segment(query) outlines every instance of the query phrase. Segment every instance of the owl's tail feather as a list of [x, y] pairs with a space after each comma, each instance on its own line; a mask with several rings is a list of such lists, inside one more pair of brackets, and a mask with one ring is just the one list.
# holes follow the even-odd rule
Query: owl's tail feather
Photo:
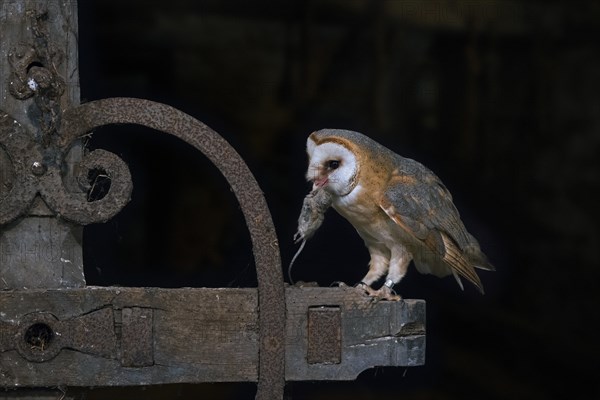
[[471, 264], [476, 268], [489, 271], [496, 271], [495, 267], [489, 262], [485, 254], [478, 248], [473, 251], [465, 251], [468, 257]]
[[474, 267], [479, 269], [491, 271], [496, 271], [495, 267], [490, 263], [487, 257], [481, 250], [478, 241], [471, 235], [467, 233], [468, 239], [468, 244], [462, 248], [469, 261]]
[[464, 291], [464, 287], [460, 278], [459, 274], [453, 269], [451, 269], [452, 273], [452, 274], [457, 282], [460, 288]]
[[[442, 260], [450, 267], [454, 276], [459, 275], [465, 278], [477, 287], [481, 294], [485, 294], [482, 283], [476, 272], [472, 263], [466, 257], [453, 240], [443, 233], [441, 234], [444, 246], [445, 253]], [[461, 287], [463, 286], [459, 283]]]

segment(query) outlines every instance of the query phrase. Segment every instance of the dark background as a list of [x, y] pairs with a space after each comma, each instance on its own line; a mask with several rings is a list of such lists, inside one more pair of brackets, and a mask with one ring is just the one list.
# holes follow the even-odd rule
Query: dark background
[[[284, 2], [246, 1], [80, 1], [79, 33], [81, 91], [83, 101], [119, 96], [140, 97], [171, 104], [209, 125], [229, 141], [247, 162], [265, 193], [278, 233], [285, 268], [296, 250], [292, 238], [303, 197], [310, 189], [303, 176], [306, 165], [305, 139], [312, 130], [328, 127], [361, 131], [405, 157], [415, 158], [436, 172], [452, 192], [466, 226], [476, 236], [498, 272], [480, 272], [487, 294], [481, 297], [471, 285], [461, 292], [453, 279], [419, 275], [413, 267], [397, 289], [405, 297], [427, 300], [427, 365], [413, 368], [381, 368], [363, 373], [356, 381], [341, 383], [290, 383], [285, 391], [294, 399], [550, 399], [599, 396], [598, 285], [600, 281], [600, 218], [597, 203], [600, 186], [600, 6], [599, 2], [455, 1], [300, 0]], [[86, 277], [89, 285], [246, 287], [257, 285], [250, 244], [240, 209], [221, 174], [198, 152], [166, 135], [135, 127], [111, 127], [96, 131], [88, 146], [113, 150], [129, 164], [134, 180], [133, 201], [111, 223], [85, 228], [84, 250]], [[325, 287], [338, 279], [354, 285], [366, 272], [369, 254], [351, 226], [331, 210], [323, 226], [298, 259], [294, 272], [294, 280], [317, 281]], [[254, 384], [209, 384], [120, 389], [94, 389], [81, 397], [253, 399]]]

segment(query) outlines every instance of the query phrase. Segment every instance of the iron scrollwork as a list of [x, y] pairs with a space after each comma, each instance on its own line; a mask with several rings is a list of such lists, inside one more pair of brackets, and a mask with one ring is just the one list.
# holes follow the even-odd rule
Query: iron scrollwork
[[[5, 224], [27, 213], [35, 198], [38, 194], [48, 207], [59, 217], [83, 225], [107, 221], [119, 212], [129, 201], [132, 190], [131, 176], [127, 166], [118, 156], [103, 150], [97, 150], [87, 153], [75, 169], [80, 191], [72, 190], [65, 185], [66, 166], [64, 161], [69, 148], [61, 147], [56, 143], [56, 139], [49, 143], [36, 139], [8, 114], [0, 112], [0, 146], [7, 155], [12, 171], [4, 173], [13, 176], [11, 186], [4, 197], [0, 199], [0, 224]], [[87, 175], [94, 170], [103, 170], [110, 177], [110, 188], [104, 197], [98, 200], [89, 202], [87, 196]]]
[[[129, 201], [132, 189], [131, 177], [127, 165], [117, 156], [102, 149], [87, 153], [75, 166], [68, 165], [68, 154], [73, 142], [66, 145], [60, 141], [63, 103], [66, 83], [55, 67], [64, 61], [65, 56], [50, 39], [47, 21], [51, 14], [41, 3], [32, 9], [25, 12], [32, 37], [31, 41], [17, 44], [11, 47], [7, 54], [10, 71], [8, 82], [10, 94], [17, 100], [28, 101], [28, 114], [33, 124], [27, 128], [10, 115], [0, 110], [0, 159], [3, 170], [0, 182], [5, 186], [0, 189], [0, 225], [8, 223], [28, 213], [38, 195], [50, 212], [68, 221], [83, 225], [107, 221], [119, 212]], [[88, 202], [89, 183], [87, 178], [92, 171], [101, 171], [111, 180], [108, 191], [102, 198]]]
[[278, 242], [272, 219], [265, 199], [253, 175], [241, 157], [221, 136], [206, 125], [187, 114], [167, 105], [146, 100], [130, 98], [111, 98], [87, 103], [68, 110], [63, 115], [59, 142], [60, 148], [66, 151], [78, 139], [94, 128], [112, 124], [133, 124], [148, 127], [175, 136], [199, 150], [217, 167], [227, 180], [239, 203], [245, 218], [252, 242], [258, 280], [260, 345], [259, 350], [259, 374], [257, 399], [274, 399], [283, 397], [284, 380], [285, 297]]

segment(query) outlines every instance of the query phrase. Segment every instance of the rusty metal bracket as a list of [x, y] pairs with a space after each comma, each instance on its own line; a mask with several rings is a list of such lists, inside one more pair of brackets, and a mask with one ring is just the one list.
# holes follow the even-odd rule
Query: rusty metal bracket
[[[97, 150], [87, 154], [79, 164], [77, 180], [80, 184], [80, 191], [70, 190], [65, 182], [65, 172], [67, 168], [65, 160], [66, 152], [62, 152], [55, 144], [37, 140], [9, 115], [0, 111], [0, 148], [6, 153], [13, 169], [12, 174], [14, 181], [6, 196], [0, 200], [0, 224], [6, 224], [26, 213], [38, 194], [48, 207], [61, 217], [82, 225], [107, 221], [119, 212], [129, 201], [132, 189], [130, 172], [126, 164], [118, 156], [103, 150]], [[85, 183], [90, 170], [102, 170], [109, 176], [111, 183], [108, 193], [101, 199], [91, 202], [87, 199]]]
[[140, 307], [128, 307], [121, 310], [121, 337], [122, 365], [126, 367], [147, 367], [154, 364], [153, 321], [153, 309]]
[[64, 51], [54, 44], [49, 34], [47, 21], [50, 16], [48, 5], [43, 2], [32, 2], [25, 13], [28, 24], [28, 29], [31, 33], [31, 41], [16, 44], [8, 51], [8, 62], [11, 68], [9, 83], [9, 92], [16, 99], [23, 100], [33, 97], [38, 109], [36, 118], [39, 128], [39, 133], [43, 136], [43, 140], [47, 142], [48, 138], [56, 133], [60, 124], [61, 106], [61, 97], [65, 91], [65, 82], [58, 71], [56, 66], [61, 64], [65, 57]]
[[40, 363], [52, 361], [64, 348], [109, 359], [119, 359], [123, 367], [146, 367], [154, 365], [153, 334], [153, 309], [138, 307], [124, 307], [116, 311], [109, 305], [100, 309], [60, 321], [52, 312], [36, 312], [24, 315], [10, 321], [0, 321], [0, 353], [15, 349], [21, 357], [29, 362]]
[[341, 314], [340, 306], [330, 307], [321, 306], [308, 308], [307, 359], [308, 364], [339, 364], [341, 360], [342, 345]]
[[46, 362], [57, 356], [62, 349], [66, 348], [107, 358], [117, 358], [117, 338], [114, 331], [114, 320], [112, 308], [105, 308], [77, 317], [61, 321], [52, 314], [45, 312], [32, 313], [21, 317], [16, 323], [0, 322], [0, 352], [16, 349], [20, 356], [31, 362]]
[[[170, 106], [146, 100], [129, 98], [114, 98], [91, 102], [70, 109], [63, 113], [58, 145], [61, 154], [67, 154], [78, 138], [95, 128], [111, 124], [134, 124], [144, 126], [173, 135], [186, 142], [202, 152], [220, 171], [228, 181], [242, 209], [251, 238], [257, 273], [259, 298], [259, 329], [260, 335], [259, 358], [259, 371], [257, 399], [267, 399], [282, 398], [284, 382], [285, 298], [279, 248], [275, 230], [266, 201], [254, 177], [241, 157], [223, 138], [206, 125], [190, 116]], [[84, 221], [94, 217], [87, 209], [77, 210], [76, 214], [71, 206], [70, 210], [62, 208], [62, 215], [76, 221]], [[55, 196], [49, 196], [53, 209], [60, 209], [60, 205], [52, 202]], [[95, 160], [103, 168], [110, 170], [111, 165]], [[117, 193], [112, 197], [119, 206]], [[106, 198], [113, 192], [112, 188]]]

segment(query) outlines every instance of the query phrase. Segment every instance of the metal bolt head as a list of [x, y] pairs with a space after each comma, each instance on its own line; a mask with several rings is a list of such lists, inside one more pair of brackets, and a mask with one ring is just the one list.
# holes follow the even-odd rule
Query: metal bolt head
[[47, 167], [42, 163], [38, 161], [36, 161], [32, 164], [31, 169], [33, 174], [37, 176], [41, 176], [42, 175], [47, 171]]

